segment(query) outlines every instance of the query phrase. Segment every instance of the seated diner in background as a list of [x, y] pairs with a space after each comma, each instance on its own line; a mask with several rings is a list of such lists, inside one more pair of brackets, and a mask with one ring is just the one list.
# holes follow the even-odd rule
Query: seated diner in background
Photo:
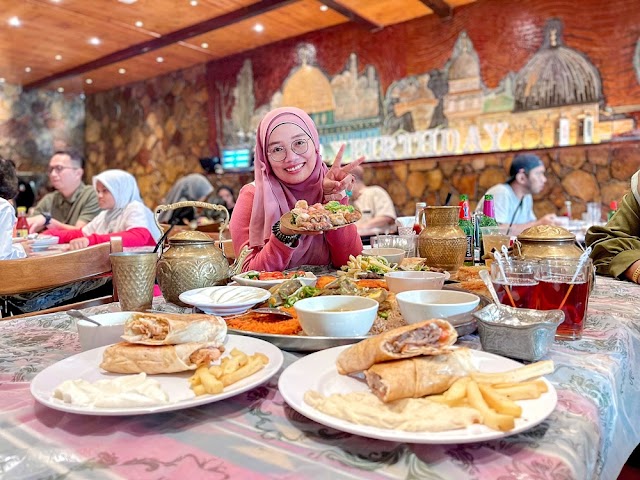
[[[538, 156], [531, 154], [520, 154], [515, 156], [510, 167], [509, 177], [505, 182], [493, 186], [487, 190], [485, 194], [493, 195], [494, 200], [495, 218], [498, 223], [502, 225], [511, 226], [510, 233], [515, 236], [529, 227], [548, 224], [553, 225], [559, 223], [556, 214], [547, 214], [538, 220], [533, 210], [533, 194], [537, 194], [542, 191], [547, 180], [545, 174], [545, 166]], [[482, 213], [484, 202], [482, 198], [478, 203], [476, 211]]]
[[21, 244], [13, 244], [12, 240], [14, 228], [17, 220], [14, 206], [10, 201], [18, 194], [18, 179], [14, 163], [10, 160], [0, 157], [0, 260], [25, 258], [26, 253]]
[[360, 236], [365, 236], [374, 235], [380, 233], [392, 233], [396, 231], [395, 220], [397, 217], [393, 201], [385, 189], [377, 185], [367, 186], [364, 182], [364, 170], [360, 165], [351, 171], [355, 178], [355, 183], [351, 192], [351, 202], [362, 214], [362, 218], [355, 223]]
[[[165, 197], [161, 200], [161, 204], [168, 205], [186, 201], [198, 201], [205, 202], [214, 189], [210, 182], [204, 175], [198, 173], [194, 173], [185, 176], [176, 181]], [[159, 223], [174, 224], [187, 224], [196, 218], [196, 211], [192, 206], [178, 209], [165, 211], [159, 215]]]
[[52, 228], [57, 230], [82, 228], [99, 214], [100, 209], [95, 191], [91, 186], [85, 185], [82, 181], [84, 161], [80, 154], [72, 150], [55, 152], [50, 160], [48, 168], [48, 174], [51, 185], [56, 191], [47, 194], [37, 203], [28, 219], [30, 233], [35, 233], [47, 228]]
[[591, 259], [592, 257], [597, 274], [631, 280], [635, 283], [640, 283], [640, 195], [639, 182], [640, 170], [631, 177], [631, 191], [624, 196], [617, 211], [605, 226], [592, 226], [587, 232], [585, 240], [587, 245], [592, 248]]
[[350, 255], [359, 255], [363, 248], [355, 224], [324, 232], [311, 232], [300, 234], [280, 225], [280, 217], [294, 208], [298, 200], [304, 200], [310, 205], [336, 200], [343, 204], [349, 203], [345, 190], [353, 187], [354, 179], [350, 172], [365, 159], [360, 158], [341, 168], [344, 145], [339, 151], [330, 169], [324, 164], [321, 157], [318, 131], [312, 119], [302, 110], [292, 107], [282, 107], [269, 112], [261, 121], [257, 130], [255, 153], [255, 181], [241, 188], [230, 224], [230, 230], [236, 255], [247, 245], [251, 250], [243, 265], [243, 271], [256, 270], [279, 271], [303, 265], [332, 265], [338, 268], [347, 263]]
[[103, 209], [96, 218], [80, 229], [70, 230], [50, 230], [46, 233], [59, 237], [61, 243], [69, 243], [72, 249], [77, 249], [100, 243], [109, 242], [111, 237], [118, 236], [122, 238], [123, 247], [154, 246], [162, 235], [154, 221], [153, 212], [143, 204], [135, 178], [130, 173], [120, 170], [107, 170], [93, 177], [93, 184], [98, 196], [99, 206]]

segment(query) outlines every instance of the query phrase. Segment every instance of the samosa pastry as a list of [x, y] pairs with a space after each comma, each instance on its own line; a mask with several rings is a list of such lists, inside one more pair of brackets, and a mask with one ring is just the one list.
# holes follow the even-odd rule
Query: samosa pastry
[[468, 348], [457, 348], [447, 355], [425, 356], [376, 364], [364, 372], [368, 386], [375, 395], [385, 403], [404, 398], [418, 398], [428, 395], [439, 394], [447, 390], [457, 379], [467, 375], [473, 370], [470, 354]]
[[451, 324], [444, 320], [438, 319], [433, 319], [418, 323], [397, 328], [362, 341], [341, 352], [336, 361], [337, 369], [340, 374], [346, 374], [363, 371], [377, 363], [393, 360], [408, 358], [421, 355], [437, 355], [450, 352], [448, 347], [456, 342], [457, 333]]
[[227, 324], [222, 318], [213, 315], [197, 314], [178, 314], [134, 313], [125, 324], [122, 338], [128, 342], [147, 345], [172, 345], [195, 342], [205, 343], [210, 342], [223, 343], [227, 333]]
[[193, 370], [202, 365], [207, 365], [219, 358], [224, 350], [224, 346], [216, 342], [204, 343], [188, 343], [176, 345], [160, 345], [156, 346], [142, 345], [122, 342], [110, 346], [105, 349], [100, 367], [108, 372], [128, 374], [135, 373], [159, 374], [179, 372]]

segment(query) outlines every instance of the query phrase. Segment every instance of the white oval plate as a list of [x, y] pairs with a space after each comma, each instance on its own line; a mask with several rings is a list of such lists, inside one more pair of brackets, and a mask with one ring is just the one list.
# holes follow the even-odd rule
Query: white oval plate
[[206, 313], [217, 315], [229, 315], [242, 313], [257, 304], [266, 301], [271, 295], [269, 291], [261, 288], [246, 286], [230, 286], [221, 286], [200, 288], [186, 291], [179, 295], [179, 299], [185, 303], [196, 307]]
[[158, 381], [169, 396], [171, 403], [154, 406], [115, 408], [106, 408], [84, 407], [65, 403], [52, 397], [55, 388], [66, 380], [83, 379], [90, 382], [106, 379], [112, 379], [122, 375], [105, 372], [99, 368], [106, 347], [101, 347], [74, 355], [58, 362], [40, 372], [33, 380], [30, 387], [31, 393], [38, 402], [51, 408], [66, 412], [90, 415], [105, 416], [148, 414], [182, 409], [219, 401], [247, 391], [265, 382], [279, 370], [283, 362], [282, 351], [270, 343], [250, 337], [228, 335], [225, 344], [225, 357], [234, 347], [249, 355], [259, 352], [264, 354], [269, 358], [269, 362], [263, 369], [244, 379], [227, 387], [220, 394], [196, 396], [189, 387], [188, 378], [193, 375], [194, 371], [160, 375], [152, 375], [148, 377]]
[[[336, 361], [338, 354], [350, 346], [342, 346], [316, 352], [300, 359], [291, 365], [281, 374], [278, 387], [283, 397], [290, 406], [301, 414], [317, 422], [336, 429], [366, 437], [399, 442], [437, 444], [469, 443], [497, 439], [525, 431], [539, 424], [553, 412], [557, 403], [556, 389], [544, 378], [549, 390], [537, 399], [516, 402], [523, 408], [522, 417], [515, 420], [515, 429], [505, 432], [493, 430], [486, 426], [477, 424], [461, 429], [438, 432], [411, 432], [360, 425], [325, 414], [307, 404], [304, 400], [304, 394], [309, 390], [314, 390], [325, 396], [337, 393], [346, 393], [369, 390], [366, 383], [350, 376], [337, 374]], [[480, 372], [499, 372], [521, 367], [520, 363], [500, 356], [481, 351], [471, 350], [472, 365]]]
[[[280, 284], [290, 279], [280, 279], [260, 280], [247, 278], [247, 274], [251, 272], [245, 272], [234, 276], [231, 278], [239, 285], [246, 286], [250, 286], [267, 289]], [[297, 277], [296, 279], [301, 281], [304, 285], [311, 286], [316, 286], [317, 278], [312, 272], [305, 272], [305, 277]]]

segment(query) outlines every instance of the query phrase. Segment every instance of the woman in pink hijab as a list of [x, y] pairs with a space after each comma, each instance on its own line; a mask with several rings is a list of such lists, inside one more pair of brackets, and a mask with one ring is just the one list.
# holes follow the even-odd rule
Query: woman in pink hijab
[[306, 200], [309, 205], [337, 200], [344, 204], [349, 202], [344, 190], [353, 186], [354, 178], [349, 172], [365, 160], [361, 158], [343, 167], [341, 163], [344, 146], [340, 149], [331, 168], [324, 164], [319, 153], [319, 136], [313, 120], [302, 110], [292, 107], [282, 107], [269, 112], [258, 125], [254, 160], [255, 180], [240, 190], [230, 225], [230, 229], [236, 256], [245, 245], [252, 249], [243, 266], [243, 271], [252, 270], [279, 271], [304, 265], [332, 265], [337, 268], [347, 263], [350, 255], [359, 255], [362, 250], [362, 242], [354, 225], [326, 232], [297, 235], [278, 223], [281, 216], [293, 209], [297, 200]]

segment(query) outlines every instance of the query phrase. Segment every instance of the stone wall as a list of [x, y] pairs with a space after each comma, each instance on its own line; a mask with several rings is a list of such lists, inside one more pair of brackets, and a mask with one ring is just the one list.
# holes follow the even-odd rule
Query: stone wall
[[86, 103], [86, 139], [87, 173], [91, 176], [109, 168], [125, 169], [136, 176], [145, 203], [151, 207], [157, 205], [176, 180], [188, 173], [203, 172], [198, 159], [212, 155], [208, 146], [207, 93], [204, 81], [204, 66], [199, 66], [105, 92], [95, 94], [88, 97]]
[[20, 87], [3, 83], [0, 86], [0, 156], [13, 159], [20, 171], [31, 171], [44, 174], [50, 158], [55, 150], [72, 147], [82, 151], [84, 147], [84, 135], [85, 117], [84, 100], [81, 96], [60, 94], [56, 92], [41, 90], [24, 93]]
[[[631, 175], [640, 168], [640, 142], [622, 142], [605, 145], [579, 146], [532, 151], [540, 156], [547, 168], [547, 183], [543, 191], [535, 197], [534, 207], [538, 217], [548, 213], [563, 213], [564, 201], [571, 200], [573, 217], [578, 219], [586, 209], [586, 202], [594, 201], [603, 203], [603, 212], [607, 212], [610, 200], [619, 200], [628, 189]], [[365, 184], [384, 186], [393, 198], [399, 215], [413, 215], [416, 201], [425, 201], [430, 205], [442, 205], [450, 191], [453, 195], [451, 203], [456, 202], [459, 194], [466, 193], [470, 197], [472, 210], [487, 189], [493, 185], [504, 181], [507, 177], [512, 155], [504, 153], [402, 161], [366, 164]]]

